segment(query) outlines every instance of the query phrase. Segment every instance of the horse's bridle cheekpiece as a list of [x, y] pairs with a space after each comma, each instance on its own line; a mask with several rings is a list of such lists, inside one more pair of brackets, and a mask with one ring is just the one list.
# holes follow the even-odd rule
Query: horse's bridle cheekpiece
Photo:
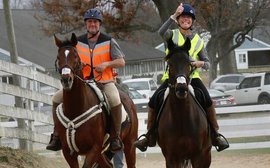
[[62, 46], [64, 47], [60, 47], [59, 50], [63, 48], [65, 49], [64, 54], [65, 52], [65, 65], [62, 67], [58, 67], [57, 63], [58, 59], [58, 58], [56, 59], [55, 64], [56, 72], [57, 70], [60, 74], [64, 75], [65, 74], [70, 74], [72, 71], [75, 75], [76, 74], [75, 72], [79, 70], [81, 70], [81, 60], [78, 62], [74, 69], [67, 64], [68, 63], [67, 59], [68, 61], [68, 56], [70, 52], [70, 49], [73, 49], [76, 53], [76, 54], [80, 60], [80, 58], [78, 54], [77, 48], [73, 46]]

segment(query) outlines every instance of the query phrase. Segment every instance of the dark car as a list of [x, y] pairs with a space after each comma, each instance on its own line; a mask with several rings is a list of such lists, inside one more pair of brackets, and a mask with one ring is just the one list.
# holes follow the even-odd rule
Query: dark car
[[210, 89], [208, 90], [211, 98], [213, 102], [215, 107], [231, 106], [236, 105], [235, 98], [231, 95], [225, 94], [225, 93], [218, 90], [212, 89]]

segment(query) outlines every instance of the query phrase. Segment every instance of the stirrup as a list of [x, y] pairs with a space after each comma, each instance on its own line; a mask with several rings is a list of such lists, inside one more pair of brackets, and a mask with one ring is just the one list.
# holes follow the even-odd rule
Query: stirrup
[[148, 146], [149, 145], [143, 146], [138, 146], [138, 143], [143, 140], [145, 139], [142, 139], [140, 140], [141, 137], [145, 137], [146, 141], [147, 139], [148, 141], [147, 134], [141, 134], [143, 135], [139, 136], [139, 138], [136, 138], [138, 139], [134, 142], [134, 146], [140, 150], [140, 151], [145, 152], [147, 150]]
[[215, 146], [216, 150], [219, 152], [224, 150], [228, 148], [229, 148], [229, 144], [227, 140], [222, 134], [218, 133], [218, 136], [222, 137], [226, 142], [227, 144], [220, 147], [221, 146]]

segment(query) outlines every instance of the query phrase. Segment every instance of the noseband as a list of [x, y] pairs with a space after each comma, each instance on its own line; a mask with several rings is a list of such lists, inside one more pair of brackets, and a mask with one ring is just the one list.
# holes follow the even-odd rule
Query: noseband
[[190, 62], [189, 65], [191, 68], [191, 69], [188, 75], [187, 76], [183, 74], [179, 74], [175, 76], [174, 80], [171, 82], [169, 82], [169, 87], [172, 89], [176, 89], [176, 86], [175, 85], [179, 84], [183, 84], [181, 85], [186, 84], [188, 86], [191, 82], [192, 81], [190, 77], [194, 72], [196, 68], [197, 67], [192, 66]]

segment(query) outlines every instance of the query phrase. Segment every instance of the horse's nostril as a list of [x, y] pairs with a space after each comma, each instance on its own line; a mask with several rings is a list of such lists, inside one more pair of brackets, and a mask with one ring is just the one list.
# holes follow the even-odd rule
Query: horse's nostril
[[72, 82], [72, 78], [70, 76], [68, 79], [69, 82]]
[[72, 80], [71, 77], [62, 77], [61, 80], [61, 82], [66, 84], [70, 82]]
[[179, 98], [185, 98], [188, 92], [187, 88], [185, 87], [176, 87], [175, 92], [176, 96]]

